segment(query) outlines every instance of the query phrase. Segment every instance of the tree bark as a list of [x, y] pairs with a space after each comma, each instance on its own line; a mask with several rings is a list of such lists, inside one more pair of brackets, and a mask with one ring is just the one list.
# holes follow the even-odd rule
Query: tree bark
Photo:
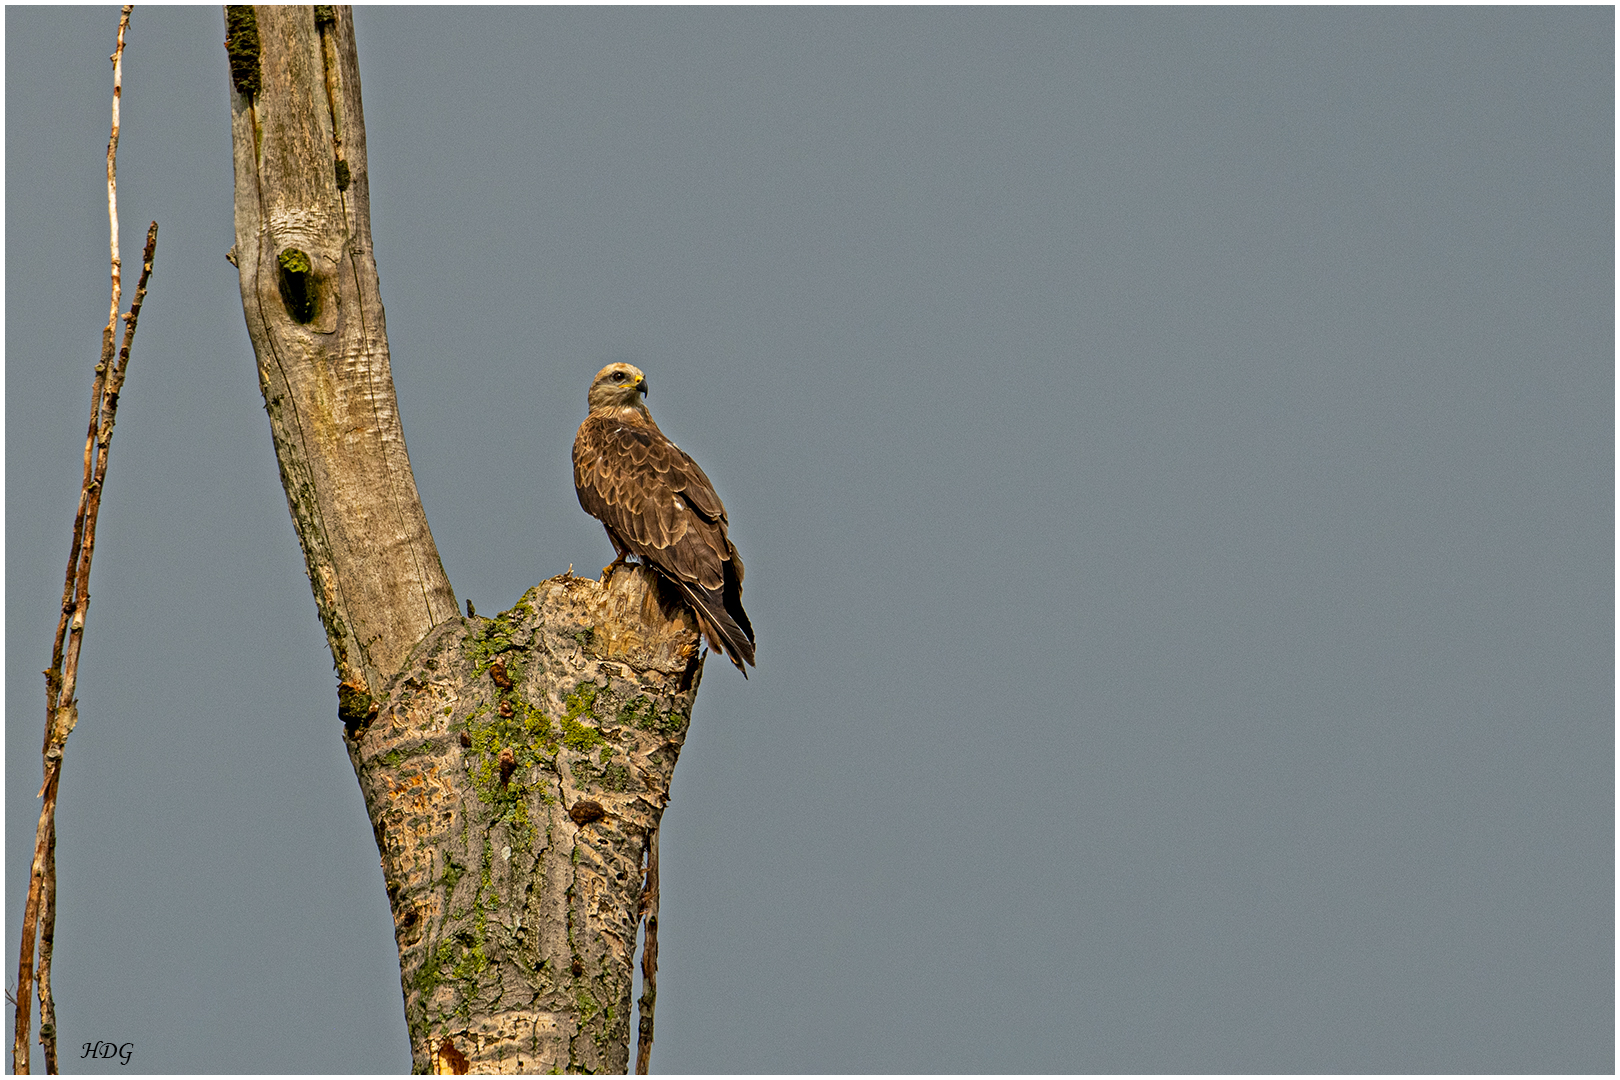
[[375, 831], [394, 918], [414, 1067], [419, 1072], [627, 1071], [632, 971], [646, 856], [664, 807], [703, 666], [695, 620], [676, 594], [650, 570], [626, 566], [604, 582], [564, 575], [542, 582], [496, 619], [461, 618], [426, 522], [408, 461], [396, 406], [370, 234], [365, 141], [353, 24], [347, 6], [226, 8], [236, 185], [235, 263], [284, 487], [339, 678], [339, 718]]
[[696, 624], [680, 598], [650, 570], [631, 567], [615, 573], [606, 584], [566, 575], [542, 582], [496, 619], [455, 619], [435, 629], [395, 683], [376, 721], [350, 740], [350, 752], [375, 824], [400, 947], [402, 982], [416, 1071], [531, 1072], [627, 1072], [633, 968], [647, 846], [659, 823], [701, 673]]
[[232, 122], [235, 169], [235, 250], [244, 309], [288, 502], [339, 676], [344, 717], [352, 727], [371, 711], [376, 693], [430, 628], [456, 614], [456, 603], [422, 511], [399, 422], [369, 223], [369, 193], [357, 55], [348, 8], [324, 9], [320, 23], [311, 7], [258, 6], [226, 9], [233, 66]]

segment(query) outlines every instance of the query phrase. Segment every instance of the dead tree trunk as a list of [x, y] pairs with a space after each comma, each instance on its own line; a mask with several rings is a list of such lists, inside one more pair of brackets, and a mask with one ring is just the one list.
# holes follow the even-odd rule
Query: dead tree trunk
[[627, 1071], [632, 965], [648, 842], [660, 819], [701, 671], [695, 621], [650, 571], [626, 568], [606, 583], [565, 575], [542, 582], [496, 619], [460, 618], [416, 492], [397, 413], [369, 227], [368, 185], [357, 54], [348, 7], [227, 7], [236, 182], [236, 265], [282, 479], [339, 679], [337, 711], [376, 834], [393, 914], [415, 1070], [440, 1072]]
[[233, 79], [236, 258], [247, 325], [259, 359], [260, 380], [289, 505], [341, 683], [346, 719], [357, 723], [369, 712], [383, 684], [431, 627], [456, 614], [456, 604], [421, 509], [398, 418], [369, 224], [369, 197], [357, 59], [348, 13], [334, 13], [319, 25], [311, 7], [227, 8]]

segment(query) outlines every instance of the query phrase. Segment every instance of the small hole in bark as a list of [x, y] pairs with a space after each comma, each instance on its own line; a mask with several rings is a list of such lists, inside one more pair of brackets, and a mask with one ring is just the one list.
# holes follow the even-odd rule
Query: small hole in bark
[[460, 735], [459, 739], [460, 745], [464, 748], [470, 748], [472, 745], [472, 739], [469, 733], [463, 731]]
[[295, 248], [289, 248], [282, 251], [278, 257], [278, 283], [282, 300], [289, 314], [297, 323], [306, 324], [314, 319], [317, 309], [315, 285], [311, 260], [305, 252]]
[[450, 1038], [445, 1036], [437, 1052], [438, 1064], [445, 1067], [433, 1070], [441, 1073], [447, 1070], [453, 1074], [467, 1074], [469, 1063], [467, 1058], [457, 1050]]
[[582, 964], [577, 958], [572, 961], [570, 969], [573, 976], [579, 976], [583, 974], [584, 969]]
[[569, 814], [572, 820], [578, 825], [582, 826], [590, 822], [602, 819], [607, 816], [604, 808], [599, 803], [589, 800], [581, 800], [570, 809]]
[[355, 683], [343, 682], [338, 686], [338, 714], [345, 727], [346, 733], [351, 739], [357, 738], [376, 716], [378, 711], [377, 705], [365, 689]]

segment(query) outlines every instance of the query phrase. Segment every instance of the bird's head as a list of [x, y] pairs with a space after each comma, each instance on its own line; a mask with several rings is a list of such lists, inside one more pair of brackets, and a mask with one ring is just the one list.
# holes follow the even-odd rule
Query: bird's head
[[592, 412], [602, 408], [641, 407], [639, 398], [648, 394], [647, 380], [640, 370], [632, 365], [620, 362], [611, 364], [600, 370], [595, 377], [588, 393], [588, 404]]

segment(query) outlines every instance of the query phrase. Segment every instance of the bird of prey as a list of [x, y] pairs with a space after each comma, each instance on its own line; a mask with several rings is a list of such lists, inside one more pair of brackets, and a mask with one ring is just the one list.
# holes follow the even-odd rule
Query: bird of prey
[[755, 664], [754, 632], [740, 601], [745, 567], [727, 533], [727, 517], [721, 501], [703, 470], [659, 430], [642, 400], [649, 391], [642, 371], [627, 363], [613, 363], [597, 373], [588, 393], [589, 414], [578, 430], [573, 449], [575, 486], [582, 509], [602, 522], [617, 554], [604, 577], [633, 554], [656, 570], [682, 593], [695, 615], [702, 634], [747, 676], [744, 664]]

